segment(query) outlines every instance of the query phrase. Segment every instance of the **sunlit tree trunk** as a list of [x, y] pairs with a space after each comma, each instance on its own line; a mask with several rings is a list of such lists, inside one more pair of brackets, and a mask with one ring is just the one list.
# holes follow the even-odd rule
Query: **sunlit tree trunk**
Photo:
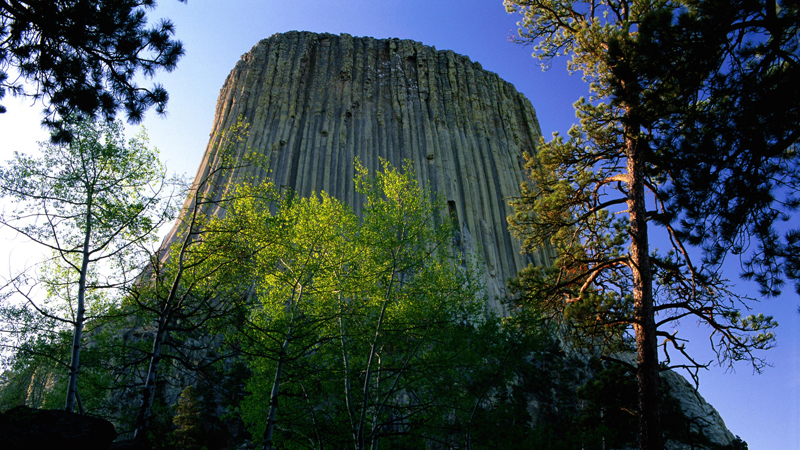
[[652, 285], [652, 276], [647, 229], [643, 160], [639, 126], [626, 126], [626, 150], [628, 179], [628, 210], [630, 221], [630, 254], [633, 279], [634, 325], [637, 354], [637, 375], [639, 412], [639, 437], [641, 450], [661, 450], [663, 446], [661, 432], [659, 408], [659, 369]]

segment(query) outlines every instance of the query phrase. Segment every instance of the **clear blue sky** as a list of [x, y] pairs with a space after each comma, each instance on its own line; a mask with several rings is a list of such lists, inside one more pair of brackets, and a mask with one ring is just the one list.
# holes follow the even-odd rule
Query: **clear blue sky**
[[[239, 58], [260, 40], [276, 33], [294, 30], [351, 34], [355, 36], [412, 39], [440, 49], [449, 49], [468, 56], [515, 85], [534, 104], [544, 136], [549, 136], [553, 131], [566, 132], [575, 119], [572, 103], [589, 92], [579, 75], [569, 75], [565, 69], [565, 61], [557, 62], [545, 73], [530, 55], [531, 49], [510, 42], [509, 37], [516, 33], [517, 16], [506, 14], [501, 0], [370, 0], [297, 0], [289, 2], [274, 0], [191, 0], [187, 5], [174, 0], [159, 0], [158, 8], [148, 14], [151, 20], [168, 17], [176, 24], [178, 38], [185, 43], [186, 55], [173, 73], [156, 75], [171, 94], [167, 117], [160, 117], [150, 110], [144, 123], [154, 146], [158, 147], [171, 170], [194, 175], [209, 136], [218, 93], [227, 75]], [[785, 449], [800, 450], [800, 315], [797, 310], [800, 300], [791, 288], [780, 298], [767, 300], [755, 305], [755, 311], [775, 316], [779, 323], [777, 347], [765, 354], [774, 366], [755, 376], [747, 365], [737, 365], [733, 374], [715, 366], [701, 373], [700, 394], [720, 412], [730, 430], [747, 441], [753, 450]], [[33, 152], [37, 142], [47, 138], [39, 126], [41, 106], [7, 96], [2, 102], [9, 112], [0, 116], [0, 159], [7, 160], [13, 151]], [[7, 275], [9, 268], [33, 262], [30, 252], [14, 250], [18, 242], [0, 239], [0, 270]], [[698, 360], [713, 360], [707, 346], [707, 331], [701, 327], [692, 331], [695, 354], [703, 355]], [[755, 293], [754, 287], [736, 279], [738, 274], [735, 268], [727, 274], [745, 292]], [[683, 323], [685, 329], [697, 328], [693, 323]]]

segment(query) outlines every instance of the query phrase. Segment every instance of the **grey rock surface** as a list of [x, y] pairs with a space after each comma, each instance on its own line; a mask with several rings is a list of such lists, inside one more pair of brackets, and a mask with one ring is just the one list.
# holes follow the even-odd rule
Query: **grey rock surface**
[[[720, 414], [695, 390], [693, 385], [682, 376], [676, 372], [669, 370], [661, 373], [661, 382], [667, 386], [671, 395], [679, 402], [691, 430], [703, 435], [714, 444], [721, 446], [727, 446], [733, 443], [735, 436], [727, 428]], [[679, 449], [688, 448], [672, 443], [671, 449]]]
[[[726, 426], [720, 414], [712, 405], [707, 402], [687, 379], [674, 370], [665, 370], [660, 373], [660, 381], [668, 391], [671, 396], [677, 400], [686, 419], [687, 427], [694, 433], [700, 434], [709, 440], [712, 445], [719, 447], [731, 446], [734, 442], [735, 436]], [[664, 446], [668, 450], [688, 450], [705, 447], [690, 446], [676, 441], [667, 441]], [[636, 364], [636, 355], [632, 353], [618, 354], [614, 357], [633, 365]]]
[[[520, 193], [520, 183], [525, 180], [523, 152], [532, 152], [541, 135], [535, 111], [529, 101], [511, 85], [464, 56], [411, 41], [291, 31], [262, 40], [235, 65], [220, 91], [210, 140], [196, 176], [206, 175], [213, 148], [219, 143], [219, 134], [235, 124], [240, 117], [251, 126], [247, 144], [240, 147], [243, 153], [248, 147], [267, 156], [269, 170], [258, 169], [232, 175], [255, 180], [272, 179], [277, 187], [290, 188], [303, 197], [323, 190], [360, 211], [364, 201], [354, 190], [354, 162], [357, 158], [371, 171], [379, 170], [381, 157], [398, 168], [406, 159], [413, 164], [419, 181], [447, 200], [448, 214], [456, 220], [463, 252], [478, 257], [485, 266], [485, 281], [493, 310], [506, 316], [507, 281], [530, 262], [545, 264], [554, 256], [551, 248], [534, 255], [521, 255], [519, 241], [510, 235], [505, 218], [513, 212], [507, 201]], [[716, 444], [727, 445], [734, 439], [717, 412], [700, 397], [685, 379], [672, 371], [662, 375], [689, 418], [708, 420], [702, 431]], [[174, 239], [176, 229], [164, 241]]]
[[221, 89], [209, 145], [197, 175], [202, 177], [218, 135], [241, 118], [250, 125], [249, 146], [269, 157], [269, 171], [237, 174], [262, 179], [269, 176], [277, 186], [290, 188], [303, 197], [322, 190], [360, 211], [363, 200], [354, 190], [354, 162], [357, 157], [371, 172], [379, 169], [381, 157], [398, 168], [407, 160], [413, 164], [419, 181], [446, 199], [450, 217], [456, 218], [463, 252], [478, 257], [485, 265], [487, 291], [497, 312], [507, 312], [500, 299], [507, 298], [506, 281], [532, 260], [544, 262], [551, 256], [544, 254], [521, 256], [519, 243], [507, 230], [506, 217], [512, 213], [507, 200], [517, 195], [524, 177], [522, 153], [533, 150], [541, 134], [532, 104], [510, 84], [463, 56], [408, 40], [384, 39], [292, 31], [262, 40], [236, 64]]

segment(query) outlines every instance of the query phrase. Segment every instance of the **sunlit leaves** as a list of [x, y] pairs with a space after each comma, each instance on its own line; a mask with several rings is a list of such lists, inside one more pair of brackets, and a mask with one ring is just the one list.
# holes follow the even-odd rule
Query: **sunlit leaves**
[[[76, 397], [82, 334], [86, 321], [94, 321], [109, 305], [110, 291], [130, 286], [147, 259], [143, 250], [155, 242], [157, 229], [174, 217], [178, 181], [168, 178], [156, 151], [148, 148], [146, 134], [125, 142], [120, 123], [97, 123], [86, 120], [64, 125], [73, 138], [69, 144], [45, 143], [41, 145], [41, 156], [35, 157], [17, 154], [5, 167], [0, 168], [0, 187], [2, 195], [15, 203], [0, 216], [0, 223], [51, 252], [53, 256], [38, 279], [20, 273], [9, 284], [26, 307], [52, 320], [59, 326], [72, 328], [74, 337], [66, 409], [71, 412]], [[36, 287], [44, 286], [45, 301], [37, 296]], [[28, 337], [16, 336], [22, 342]]]
[[437, 372], [447, 373], [461, 345], [453, 343], [458, 328], [482, 322], [483, 307], [474, 270], [452, 247], [452, 232], [441, 211], [442, 202], [432, 200], [431, 192], [417, 184], [410, 165], [398, 171], [384, 162], [382, 171], [371, 175], [357, 162], [355, 189], [365, 197], [362, 217], [324, 192], [303, 199], [288, 195], [271, 210], [251, 201], [239, 202], [226, 217], [255, 225], [245, 241], [256, 251], [251, 268], [258, 305], [237, 339], [249, 358], [254, 375], [249, 384], [251, 395], [243, 404], [244, 415], [257, 436], [263, 436], [270, 403], [269, 393], [279, 387], [280, 393], [275, 439], [290, 447], [310, 436], [319, 445], [357, 445], [360, 432], [370, 441], [385, 435], [388, 424], [409, 429], [412, 415], [417, 426], [435, 418], [432, 412], [440, 410], [430, 392]]
[[122, 255], [143, 242], [154, 242], [157, 227], [172, 219], [176, 210], [168, 208], [166, 202], [174, 201], [174, 191], [155, 150], [148, 148], [147, 136], [142, 132], [138, 137], [125, 141], [120, 123], [101, 124], [90, 122], [81, 122], [70, 127], [76, 137], [72, 145], [42, 143], [40, 157], [17, 154], [0, 172], [3, 195], [15, 200], [14, 209], [3, 213], [3, 223], [18, 230], [28, 237], [57, 252], [63, 263], [77, 267], [76, 263], [65, 255], [80, 253], [88, 228], [92, 234], [92, 250], [89, 256], [91, 261], [108, 260], [121, 265], [115, 279], [131, 268], [132, 259]]

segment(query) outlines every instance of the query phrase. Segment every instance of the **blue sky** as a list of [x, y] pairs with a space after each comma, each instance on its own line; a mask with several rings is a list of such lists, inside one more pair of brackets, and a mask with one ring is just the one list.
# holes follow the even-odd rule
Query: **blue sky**
[[[171, 170], [194, 175], [209, 137], [218, 93], [227, 75], [241, 56], [260, 40], [276, 33], [294, 30], [351, 34], [355, 36], [412, 39], [440, 49], [448, 49], [467, 56], [511, 83], [533, 103], [544, 136], [556, 131], [565, 133], [576, 119], [572, 105], [580, 96], [588, 96], [588, 88], [578, 74], [570, 76], [565, 69], [566, 61], [556, 61], [546, 73], [530, 55], [531, 49], [511, 42], [510, 37], [515, 36], [517, 16], [506, 13], [501, 0], [373, 0], [369, 1], [297, 0], [290, 2], [271, 0], [191, 0], [187, 5], [174, 0], [160, 0], [157, 9], [148, 13], [151, 20], [168, 17], [176, 24], [177, 37], [185, 43], [186, 55], [172, 74], [157, 74], [157, 81], [164, 84], [170, 95], [167, 116], [160, 117], [150, 110], [144, 123], [152, 144], [157, 147]], [[764, 354], [774, 366], [755, 376], [746, 364], [735, 366], [735, 373], [715, 366], [700, 374], [700, 394], [719, 411], [730, 430], [748, 442], [751, 449], [779, 449], [800, 450], [800, 315], [797, 310], [800, 300], [791, 288], [782, 297], [755, 304], [755, 311], [774, 316], [779, 323], [777, 347]], [[13, 151], [32, 152], [47, 135], [39, 126], [41, 106], [7, 96], [2, 102], [9, 110], [0, 117], [0, 159], [7, 160]], [[3, 236], [0, 240], [0, 270], [5, 275], [10, 269], [36, 260], [31, 252], [18, 250], [18, 243]], [[714, 359], [707, 345], [707, 330], [685, 322], [682, 327], [693, 335], [691, 348], [705, 362]], [[727, 274], [744, 293], [756, 294], [755, 287], [737, 279], [737, 270], [735, 266]]]

